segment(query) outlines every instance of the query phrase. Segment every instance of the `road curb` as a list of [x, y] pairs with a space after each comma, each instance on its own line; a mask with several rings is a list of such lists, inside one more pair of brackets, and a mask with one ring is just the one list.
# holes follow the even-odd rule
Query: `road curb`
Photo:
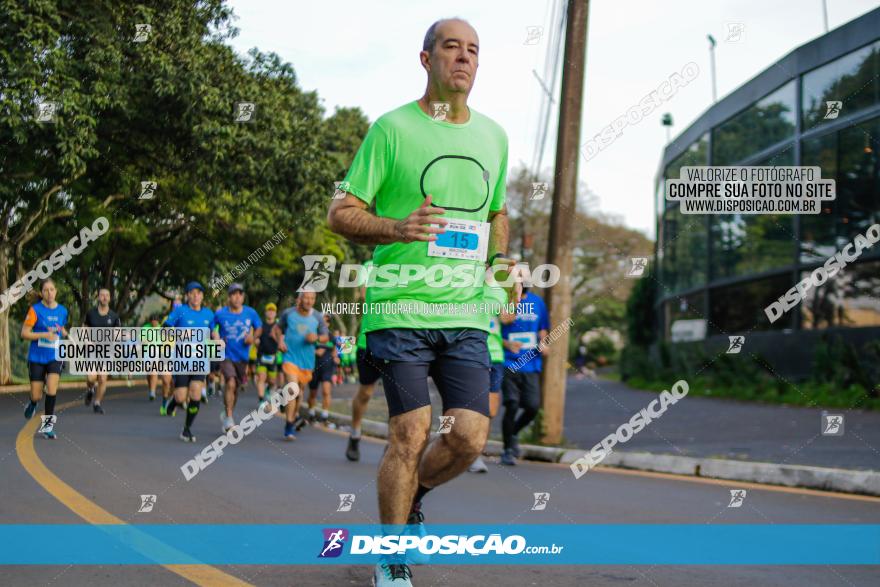
[[[15, 385], [5, 386], [0, 387], [0, 395], [23, 392], [29, 391], [30, 387], [28, 384], [19, 384]], [[64, 382], [59, 383], [59, 391], [73, 389], [85, 389], [85, 380], [80, 381]], [[112, 380], [107, 382], [107, 388], [124, 387], [129, 387], [128, 381], [118, 380]], [[141, 385], [142, 383], [132, 380], [130, 386]]]
[[[614, 451], [604, 459], [601, 466], [747, 482], [876, 496], [880, 496], [880, 472], [732, 460], [724, 459], [688, 457], [673, 455]], [[540, 446], [524, 444], [520, 446], [523, 459], [570, 464], [585, 455], [585, 450]], [[361, 426], [363, 434], [387, 439], [388, 427], [385, 423], [364, 419]], [[483, 452], [487, 455], [499, 456], [503, 449], [502, 442], [489, 440]], [[351, 425], [351, 416], [330, 411], [330, 419], [338, 425]]]
[[[602, 462], [602, 466], [695, 476], [700, 477], [822, 490], [876, 496], [880, 496], [880, 472], [808, 466], [709, 458], [702, 458], [635, 452], [623, 452], [613, 451]], [[569, 465], [585, 454], [584, 450], [569, 450], [564, 453], [558, 462]]]

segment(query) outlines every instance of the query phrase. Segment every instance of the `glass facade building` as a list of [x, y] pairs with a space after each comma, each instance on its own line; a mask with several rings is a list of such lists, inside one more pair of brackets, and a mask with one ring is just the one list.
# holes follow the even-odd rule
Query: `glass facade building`
[[[658, 339], [673, 343], [686, 340], [676, 322], [705, 320], [705, 338], [751, 333], [788, 337], [831, 328], [844, 334], [855, 329], [880, 327], [880, 244], [865, 250], [860, 258], [837, 277], [810, 291], [806, 300], [772, 324], [763, 310], [860, 233], [880, 221], [880, 8], [796, 49], [714, 105], [667, 146], [657, 177], [655, 191], [657, 234], [654, 271], [659, 284], [655, 306], [659, 320]], [[822, 177], [836, 179], [836, 201], [825, 202], [820, 215], [684, 215], [664, 198], [664, 179], [678, 179], [682, 165], [808, 165], [821, 167]]]

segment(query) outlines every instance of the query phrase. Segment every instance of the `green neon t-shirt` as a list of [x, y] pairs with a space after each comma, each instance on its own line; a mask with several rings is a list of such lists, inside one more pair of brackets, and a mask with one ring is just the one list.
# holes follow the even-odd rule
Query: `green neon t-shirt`
[[[489, 334], [487, 340], [487, 344], [491, 362], [494, 363], [504, 362], [504, 357], [503, 342], [500, 318], [498, 314], [493, 312], [489, 318]], [[502, 287], [485, 285], [484, 290], [485, 302], [491, 309], [507, 303], [508, 299], [508, 294]]]
[[[497, 123], [472, 109], [467, 123], [455, 124], [428, 116], [415, 101], [381, 116], [370, 128], [346, 176], [343, 189], [369, 204], [375, 203], [377, 216], [402, 220], [422, 205], [427, 194], [432, 194], [432, 205], [446, 209], [444, 217], [450, 220], [487, 222], [490, 213], [501, 210], [505, 202], [508, 140], [504, 131]], [[362, 332], [391, 328], [475, 328], [489, 332], [488, 313], [474, 310], [484, 301], [482, 275], [485, 259], [479, 260], [428, 256], [428, 242], [417, 242], [377, 245], [372, 256], [376, 269], [367, 289], [367, 304], [382, 309], [371, 317]], [[411, 278], [404, 284], [395, 278], [403, 273], [397, 266], [404, 264], [425, 268], [428, 276]], [[434, 304], [435, 311], [407, 311], [424, 304]], [[456, 310], [445, 313], [437, 310], [447, 303], [455, 306]], [[464, 244], [470, 248], [477, 239], [469, 234]]]

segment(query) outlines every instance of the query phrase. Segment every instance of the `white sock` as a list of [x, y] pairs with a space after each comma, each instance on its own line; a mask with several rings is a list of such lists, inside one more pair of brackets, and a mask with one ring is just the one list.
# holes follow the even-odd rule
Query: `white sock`
[[329, 417], [329, 412], [326, 410], [322, 410], [321, 415], [322, 419], [328, 419]]
[[351, 438], [358, 439], [361, 437], [361, 429], [362, 428], [358, 427], [356, 428], [352, 428], [351, 433]]

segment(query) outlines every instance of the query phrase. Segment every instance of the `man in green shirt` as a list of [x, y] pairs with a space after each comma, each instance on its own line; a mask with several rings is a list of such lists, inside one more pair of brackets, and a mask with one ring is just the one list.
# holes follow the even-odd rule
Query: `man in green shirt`
[[[426, 34], [419, 60], [427, 73], [427, 86], [423, 97], [383, 115], [371, 127], [339, 189], [347, 195], [332, 202], [327, 219], [331, 230], [355, 242], [377, 245], [372, 256], [378, 277], [367, 282], [367, 302], [371, 317], [365, 328], [368, 349], [380, 362], [389, 414], [389, 443], [378, 472], [379, 517], [388, 534], [401, 534], [404, 524], [416, 525], [422, 533], [421, 499], [431, 489], [456, 477], [481, 453], [488, 431], [488, 395], [490, 364], [486, 340], [489, 327], [489, 314], [472, 310], [483, 303], [483, 278], [486, 265], [505, 255], [508, 242], [508, 224], [505, 203], [507, 137], [499, 125], [466, 105], [478, 67], [479, 40], [473, 28], [461, 19], [434, 22]], [[411, 572], [404, 559], [390, 558], [376, 566], [374, 581], [379, 587], [409, 587]], [[427, 381], [430, 374], [443, 401], [444, 433], [429, 445], [431, 410]], [[455, 310], [440, 313], [427, 304], [455, 304]], [[469, 281], [459, 278], [469, 274], [480, 278]], [[367, 210], [375, 203], [375, 215]]]

